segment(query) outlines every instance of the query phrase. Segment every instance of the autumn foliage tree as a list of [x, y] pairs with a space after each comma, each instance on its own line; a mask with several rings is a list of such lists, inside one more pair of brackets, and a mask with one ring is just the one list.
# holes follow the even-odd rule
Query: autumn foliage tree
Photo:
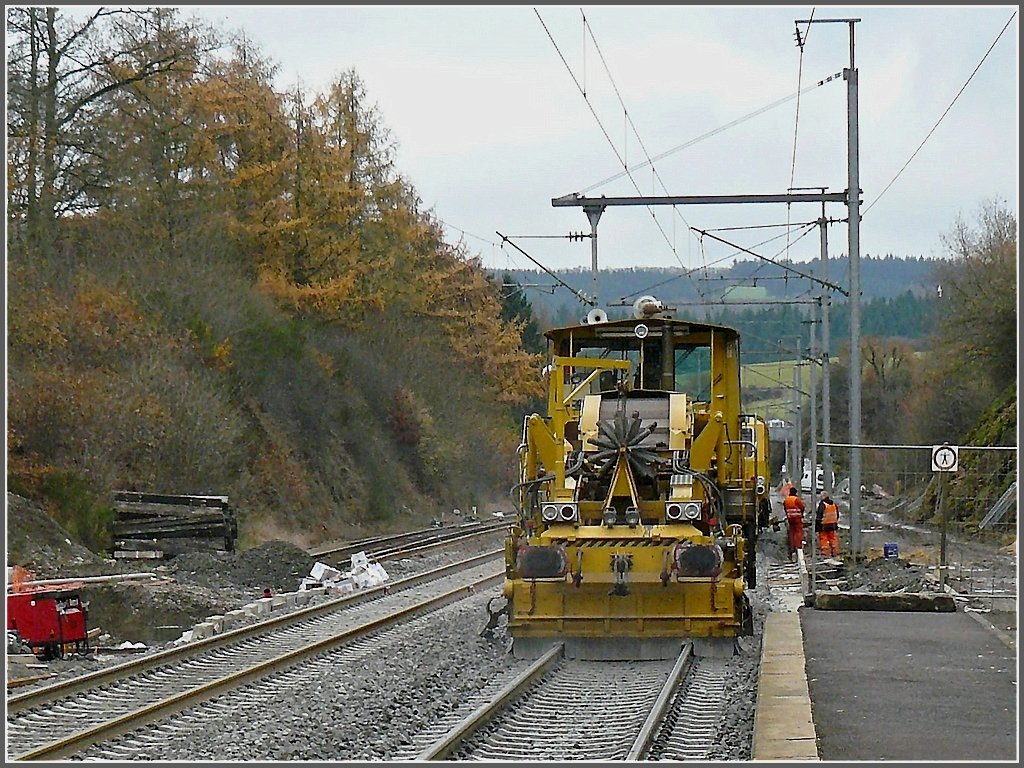
[[[465, 247], [445, 242], [441, 227], [395, 167], [394, 144], [355, 70], [340, 72], [323, 94], [275, 90], [276, 67], [244, 36], [230, 41], [174, 8], [73, 12], [49, 7], [8, 10], [8, 77], [9, 479], [14, 487], [70, 511], [90, 507], [74, 501], [88, 490], [98, 499], [116, 488], [227, 493], [265, 517], [302, 521], [272, 529], [325, 531], [329, 522], [381, 522], [416, 498], [426, 512], [471, 503], [459, 495], [488, 485], [505, 490], [518, 434], [513, 409], [539, 394], [539, 359], [523, 349], [523, 320], [504, 314], [499, 289]], [[467, 432], [486, 450], [469, 446]]]

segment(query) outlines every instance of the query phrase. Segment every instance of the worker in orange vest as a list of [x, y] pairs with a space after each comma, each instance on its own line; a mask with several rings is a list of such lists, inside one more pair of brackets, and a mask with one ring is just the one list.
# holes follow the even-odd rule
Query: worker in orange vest
[[794, 559], [797, 550], [802, 550], [803, 542], [803, 518], [805, 510], [805, 504], [798, 494], [797, 488], [794, 486], [789, 488], [789, 494], [784, 498], [783, 502], [788, 528], [788, 547], [790, 560]]
[[839, 515], [838, 506], [823, 490], [815, 515], [815, 522], [818, 535], [819, 549], [823, 557], [839, 557], [838, 530]]

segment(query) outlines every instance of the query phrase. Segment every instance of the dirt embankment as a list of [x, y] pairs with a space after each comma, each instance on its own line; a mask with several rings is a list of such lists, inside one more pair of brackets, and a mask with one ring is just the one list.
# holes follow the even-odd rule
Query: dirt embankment
[[8, 566], [19, 565], [33, 571], [38, 578], [56, 578], [68, 575], [81, 576], [99, 575], [116, 572], [112, 563], [83, 546], [73, 542], [68, 533], [43, 509], [28, 499], [12, 493], [7, 493], [6, 534], [7, 540], [6, 561]]

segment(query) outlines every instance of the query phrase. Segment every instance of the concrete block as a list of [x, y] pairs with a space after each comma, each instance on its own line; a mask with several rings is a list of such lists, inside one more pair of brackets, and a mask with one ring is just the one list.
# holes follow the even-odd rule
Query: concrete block
[[235, 609], [226, 613], [224, 617], [224, 626], [226, 630], [243, 624], [248, 616], [250, 615], [247, 611], [240, 609]]
[[256, 601], [259, 613], [263, 615], [270, 613], [273, 609], [273, 597], [269, 598], [261, 598]]
[[366, 571], [373, 577], [375, 585], [383, 584], [384, 582], [388, 581], [390, 577], [382, 565], [378, 563], [370, 563]]
[[338, 578], [341, 574], [339, 570], [320, 562], [316, 562], [310, 572], [310, 577], [318, 581], [330, 580]]
[[868, 610], [891, 611], [941, 612], [956, 612], [956, 606], [953, 596], [947, 594], [854, 592], [818, 592], [815, 597], [815, 608], [822, 610]]
[[201, 640], [211, 637], [215, 634], [214, 625], [208, 622], [202, 622], [195, 625], [192, 630], [192, 640]]
[[275, 595], [270, 598], [263, 598], [265, 599], [269, 599], [270, 603], [270, 609], [271, 611], [280, 609], [286, 607], [286, 599], [284, 595]]
[[351, 555], [351, 569], [353, 572], [365, 570], [369, 564], [369, 559], [365, 552], [359, 552]]
[[289, 593], [296, 607], [302, 607], [308, 605], [310, 598], [310, 592], [304, 590], [293, 593]]
[[352, 593], [355, 589], [351, 579], [347, 579], [336, 582], [332, 582], [328, 587], [325, 587], [325, 594], [338, 595], [344, 595]]
[[258, 617], [267, 615], [271, 610], [269, 598], [262, 598], [244, 606], [243, 609], [252, 616]]
[[214, 628], [214, 633], [218, 634], [224, 631], [225, 617], [222, 615], [212, 615], [205, 618], [205, 623], [210, 623]]

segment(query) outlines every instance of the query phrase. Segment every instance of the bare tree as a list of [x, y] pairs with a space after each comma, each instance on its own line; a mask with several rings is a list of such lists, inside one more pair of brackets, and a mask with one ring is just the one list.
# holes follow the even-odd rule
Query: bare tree
[[9, 8], [6, 28], [12, 41], [8, 51], [8, 182], [9, 224], [15, 237], [24, 236], [32, 247], [47, 252], [56, 240], [55, 222], [63, 215], [95, 207], [89, 189], [101, 183], [106, 150], [95, 128], [95, 111], [102, 109], [106, 94], [181, 67], [190, 51], [153, 45], [152, 38], [167, 10], [98, 9], [86, 16], [72, 15], [54, 7]]
[[943, 289], [942, 308], [939, 333], [943, 346], [954, 353], [970, 369], [965, 371], [970, 379], [981, 373], [999, 391], [1016, 382], [1017, 342], [1017, 219], [1004, 203], [990, 201], [982, 204], [976, 225], [972, 227], [959, 216], [950, 232], [942, 237], [951, 259], [936, 270]]

